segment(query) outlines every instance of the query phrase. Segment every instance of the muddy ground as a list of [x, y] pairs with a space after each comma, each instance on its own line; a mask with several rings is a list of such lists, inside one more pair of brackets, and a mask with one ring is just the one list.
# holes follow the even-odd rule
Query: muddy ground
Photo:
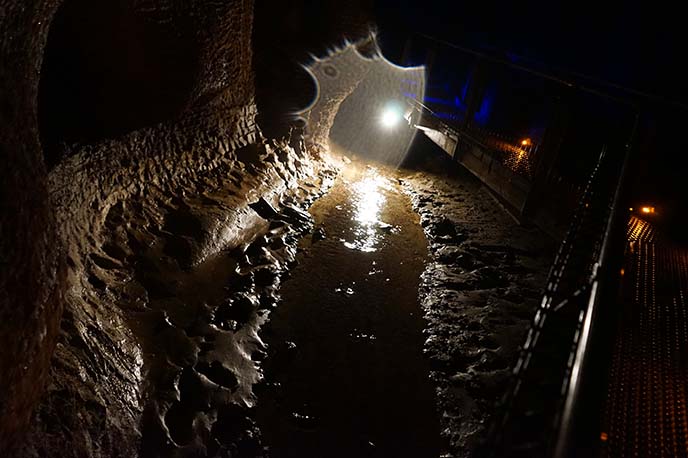
[[282, 300], [261, 333], [268, 345], [268, 357], [264, 364], [265, 380], [258, 391], [257, 420], [272, 458], [322, 457], [407, 457], [440, 456], [439, 422], [435, 411], [435, 389], [429, 377], [429, 364], [422, 352], [424, 322], [418, 300], [418, 288], [427, 258], [427, 243], [417, 215], [395, 172], [377, 164], [355, 160], [341, 165], [341, 173], [328, 193], [316, 201], [309, 211], [315, 220], [315, 232], [302, 240], [296, 266], [280, 291]]
[[[361, 418], [375, 418], [379, 438], [361, 441], [371, 456], [388, 456], [379, 450], [393, 450], [394, 435], [385, 435], [385, 428], [413, 431], [413, 421], [428, 423], [424, 440], [434, 455], [469, 457], [483, 435], [495, 401], [502, 391], [544, 282], [554, 244], [539, 231], [518, 226], [473, 177], [437, 155], [412, 170], [395, 171], [372, 165], [386, 193], [373, 225], [358, 224], [358, 236], [353, 238], [324, 231], [325, 203], [315, 202], [312, 215], [305, 210], [334, 183], [347, 179], [347, 167], [365, 175], [372, 168], [359, 158], [350, 161], [335, 153], [332, 162], [302, 159], [286, 145], [241, 150], [236, 159], [242, 168], [223, 177], [215, 172], [212, 184], [186, 195], [155, 190], [111, 206], [103, 216], [102, 229], [85, 237], [85, 259], [75, 252], [69, 259], [75, 286], [69, 294], [74, 306], [66, 313], [47, 391], [21, 456], [148, 456], [279, 457], [271, 443], [284, 434], [261, 421], [260, 399], [275, 400], [255, 386], [276, 386], [275, 366], [289, 360], [279, 354], [320, 325], [298, 331], [289, 339], [291, 312], [284, 312], [266, 338], [265, 325], [284, 292], [289, 308], [300, 303], [298, 290], [341, 269], [328, 272], [316, 258], [352, 253], [346, 272], [362, 272], [375, 278], [367, 287], [352, 278], [329, 279], [332, 295], [359, 304], [366, 287], [375, 299], [371, 320], [360, 320], [367, 310], [349, 311], [341, 317], [354, 317], [346, 337], [365, 356], [372, 341], [379, 345], [377, 356], [357, 366], [360, 375], [347, 399], [354, 399], [364, 390], [371, 400], [377, 395], [368, 385], [375, 384], [383, 406], [357, 410]], [[329, 205], [350, 207], [343, 220], [366, 219], [366, 201], [347, 200], [340, 188]], [[337, 398], [342, 390], [330, 382], [348, 372], [346, 359], [324, 381], [319, 393]], [[384, 384], [392, 376], [423, 392], [385, 390]], [[332, 318], [332, 301], [314, 288], [303, 297], [330, 303], [322, 316]], [[292, 408], [296, 421], [309, 430], [310, 412]], [[368, 373], [382, 361], [391, 361], [376, 379]], [[392, 303], [401, 307], [409, 320], [396, 322]], [[312, 361], [318, 364], [318, 345], [310, 338]], [[369, 253], [387, 247], [376, 264]], [[395, 251], [397, 243], [407, 244], [409, 252]], [[395, 424], [379, 412], [394, 413]], [[336, 332], [323, 341], [339, 342]], [[272, 182], [283, 183], [278, 191], [270, 188]], [[318, 368], [304, 378], [317, 378]], [[397, 208], [384, 208], [384, 202], [392, 202]], [[409, 265], [394, 271], [407, 258]]]
[[[179, 165], [163, 157], [146, 163], [133, 163], [104, 177], [114, 184], [96, 182], [88, 155], [76, 154], [52, 173], [54, 202], [64, 210], [61, 225], [65, 237], [73, 242], [66, 253], [70, 285], [60, 336], [53, 358], [48, 387], [18, 457], [238, 456], [257, 456], [260, 445], [245, 411], [256, 402], [251, 388], [262, 377], [257, 363], [264, 354], [264, 346], [257, 332], [268, 310], [276, 304], [280, 277], [294, 261], [297, 241], [311, 228], [310, 216], [303, 209], [330, 186], [335, 171], [297, 146], [261, 139], [259, 144], [244, 143], [237, 151], [215, 152], [213, 167], [190, 168], [192, 176], [164, 172]], [[105, 204], [80, 202], [94, 193], [81, 192], [75, 183], [94, 188]], [[128, 175], [149, 174], [139, 188], [132, 185]], [[113, 156], [110, 144], [102, 146], [104, 161]]]
[[446, 457], [471, 457], [484, 439], [488, 423], [495, 410], [495, 404], [507, 387], [507, 381], [528, 327], [541, 296], [556, 244], [539, 229], [518, 224], [484, 186], [464, 169], [451, 163], [448, 158], [440, 155], [430, 157], [412, 170], [400, 171], [401, 180], [412, 199], [414, 208], [419, 214], [427, 239], [430, 259], [423, 274], [419, 295], [427, 323], [424, 350], [432, 365], [431, 377], [437, 391], [437, 400], [443, 436], [449, 443]]
[[[316, 221], [315, 232], [302, 241], [298, 267], [282, 289], [283, 301], [265, 331], [269, 344], [265, 378], [258, 395], [257, 416], [267, 457], [318, 456], [420, 456], [473, 457], [485, 435], [496, 403], [507, 388], [510, 372], [541, 294], [556, 243], [536, 228], [520, 225], [477, 179], [442, 155], [430, 154], [410, 169], [394, 170], [335, 149], [336, 159], [345, 158], [339, 166], [342, 171], [331, 191], [309, 209]], [[371, 211], [370, 207], [380, 204], [378, 195], [369, 195], [363, 218], [373, 218], [376, 224], [362, 225], [357, 190], [361, 182], [353, 177], [367, 174], [385, 184], [382, 208]], [[413, 381], [428, 376], [435, 396], [423, 392], [425, 383]], [[405, 316], [422, 313], [423, 319], [408, 327]], [[436, 412], [427, 413], [427, 402], [435, 402]], [[419, 257], [423, 259], [421, 270], [412, 269]], [[417, 215], [399, 210], [405, 205]], [[384, 335], [397, 337], [383, 344]], [[393, 309], [386, 314], [379, 312], [386, 306]]]

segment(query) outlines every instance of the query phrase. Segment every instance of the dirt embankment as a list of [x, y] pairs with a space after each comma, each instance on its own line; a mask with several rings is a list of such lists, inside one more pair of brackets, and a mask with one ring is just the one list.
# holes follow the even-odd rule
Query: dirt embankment
[[537, 229], [520, 226], [503, 210], [477, 180], [445, 158], [434, 158], [422, 167], [424, 171], [408, 172], [403, 179], [406, 190], [411, 194], [414, 207], [419, 214], [429, 243], [430, 260], [422, 277], [420, 297], [427, 321], [425, 351], [432, 364], [431, 377], [436, 385], [443, 435], [449, 440], [451, 456], [470, 457], [483, 439], [496, 402], [507, 387], [507, 380], [528, 326], [541, 295], [553, 254], [554, 242]]
[[50, 174], [50, 194], [58, 216], [68, 267], [68, 292], [57, 348], [53, 357], [48, 388], [19, 456], [87, 456], [91, 457], [172, 456], [225, 456], [243, 447], [257, 447], [245, 409], [253, 403], [252, 386], [261, 376], [256, 364], [264, 347], [257, 334], [265, 310], [274, 305], [280, 276], [294, 259], [297, 235], [311, 225], [301, 208], [326, 189], [333, 171], [306, 152], [301, 135], [295, 132], [289, 141], [265, 140], [254, 122], [255, 106], [201, 112], [186, 120], [136, 132], [116, 142], [108, 142], [75, 152]]
[[[331, 185], [336, 171], [307, 153], [298, 133], [288, 142], [266, 141], [248, 120], [251, 114], [239, 111], [216, 130], [238, 132], [233, 139], [210, 136], [174, 160], [191, 165], [180, 167], [162, 154], [143, 153], [151, 159], [127, 161], [127, 142], [108, 144], [82, 155], [77, 153], [51, 175], [51, 196], [58, 209], [67, 244], [70, 288], [59, 342], [51, 370], [49, 387], [21, 456], [124, 456], [264, 456], [260, 435], [248, 412], [254, 404], [253, 386], [262, 376], [259, 365], [267, 350], [257, 333], [279, 298], [280, 283], [295, 261], [298, 241], [314, 224], [305, 209]], [[495, 400], [501, 393], [546, 275], [552, 245], [538, 230], [519, 227], [502, 211], [476, 181], [458, 172], [451, 175], [423, 171], [402, 173], [401, 183], [410, 194], [428, 239], [431, 258], [422, 277], [420, 296], [427, 322], [425, 350], [431, 362], [444, 433], [455, 456], [468, 456], [482, 437]], [[152, 133], [137, 133], [128, 138], [132, 144], [145, 144], [146, 135], [166, 136], [164, 125]], [[216, 153], [204, 168], [196, 169], [195, 155]], [[94, 175], [94, 170], [103, 170], [103, 161], [113, 165], [108, 177]]]

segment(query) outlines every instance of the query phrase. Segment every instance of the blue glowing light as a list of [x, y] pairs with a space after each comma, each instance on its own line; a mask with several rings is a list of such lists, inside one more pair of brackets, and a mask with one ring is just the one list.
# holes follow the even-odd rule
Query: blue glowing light
[[492, 114], [495, 96], [495, 91], [494, 87], [489, 87], [484, 94], [479, 108], [474, 115], [474, 119], [479, 125], [483, 126], [487, 125], [491, 114]]

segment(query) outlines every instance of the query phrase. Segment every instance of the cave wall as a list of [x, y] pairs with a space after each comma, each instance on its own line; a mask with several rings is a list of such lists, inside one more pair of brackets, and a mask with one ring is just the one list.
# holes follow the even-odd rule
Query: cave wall
[[96, 3], [83, 0], [70, 0], [60, 6], [52, 20], [44, 54], [39, 88], [38, 111], [41, 140], [48, 165], [52, 167], [60, 161], [64, 144], [91, 143], [123, 134], [177, 116], [188, 102], [198, 66], [198, 44], [189, 26], [181, 29], [170, 27], [172, 23], [157, 25], [153, 16], [136, 9], [133, 2], [116, 1], [104, 3]]
[[2, 265], [0, 276], [0, 390], [0, 448], [13, 442], [29, 420], [32, 411], [42, 392], [63, 306], [62, 301], [64, 265], [59, 255], [54, 217], [48, 198], [47, 174], [38, 137], [36, 102], [41, 61], [41, 51], [44, 46], [51, 17], [57, 5], [54, 1], [23, 1], [3, 0], [0, 4], [0, 163], [0, 261]]
[[335, 0], [297, 0], [286, 2], [267, 0], [257, 0], [255, 8], [254, 41], [254, 65], [256, 73], [256, 96], [259, 123], [267, 136], [283, 135], [299, 112], [312, 103], [317, 94], [317, 88], [313, 79], [303, 67], [313, 63], [313, 57], [325, 57], [335, 48], [344, 45], [345, 40], [356, 41], [368, 37], [374, 28], [373, 9], [373, 0], [355, 0], [343, 3]]
[[[126, 307], [139, 300], [131, 276], [139, 253], [166, 236], [183, 245], [177, 256], [179, 265], [194, 266], [218, 251], [245, 243], [263, 222], [246, 204], [262, 197], [274, 203], [314, 170], [301, 134], [289, 113], [312, 97], [313, 84], [300, 65], [309, 53], [322, 53], [322, 43], [340, 43], [344, 35], [354, 39], [368, 33], [371, 1], [342, 5], [337, 2], [296, 2], [258, 1], [244, 0], [221, 2], [210, 0], [120, 0], [100, 9], [80, 0], [1, 0], [0, 5], [0, 198], [0, 259], [3, 264], [0, 282], [0, 453], [21, 456], [137, 456], [141, 450], [142, 418], [154, 392], [149, 385], [146, 349]], [[186, 207], [191, 198], [202, 199], [201, 229], [194, 237], [163, 233], [170, 213]], [[220, 203], [212, 203], [213, 192], [227, 187], [229, 177], [233, 184]]]
[[[193, 77], [193, 84], [187, 86], [185, 108], [175, 121], [154, 125], [170, 116], [144, 120], [154, 126], [92, 144], [88, 142], [141, 126], [117, 121], [128, 114], [122, 111], [94, 113], [82, 105], [65, 99], [41, 120], [49, 125], [70, 114], [78, 119], [102, 114], [102, 124], [116, 127], [111, 131], [86, 131], [83, 137], [58, 136], [59, 154], [46, 155], [39, 140], [40, 88], [54, 82], [52, 72], [40, 73], [51, 20], [62, 7], [55, 2], [24, 3], [2, 2], [2, 19], [2, 102], [3, 202], [2, 226], [3, 260], [10, 268], [2, 274], [2, 403], [0, 417], [0, 448], [13, 448], [24, 429], [48, 379], [48, 392], [44, 397], [42, 422], [31, 432], [36, 448], [27, 452], [43, 457], [48, 451], [64, 449], [81, 456], [131, 456], [135, 454], [141, 409], [141, 349], [116, 304], [98, 297], [100, 281], [87, 272], [92, 255], [101, 251], [106, 216], [111, 206], [157, 192], [190, 192], [204, 184], [200, 176], [232, 160], [230, 153], [260, 139], [255, 119], [251, 48], [252, 1], [221, 2], [202, 1], [196, 2], [117, 2], [121, 14], [103, 18], [115, 30], [131, 21], [154, 31], [164, 29], [194, 39], [194, 68], [179, 67]], [[80, 56], [81, 61], [72, 74], [99, 90], [117, 89], [116, 69], [101, 65], [100, 72], [92, 70], [110, 57], [108, 53], [118, 42], [96, 48], [97, 56]], [[57, 43], [53, 59], [63, 59], [69, 43]], [[129, 68], [133, 63], [114, 59], [110, 65]], [[133, 83], [151, 84], [150, 75], [143, 75]], [[72, 15], [71, 6], [84, 7], [78, 1], [67, 4], [66, 12]], [[91, 10], [86, 9], [78, 20], [88, 21]], [[160, 54], [171, 53], [165, 46], [156, 46]], [[151, 47], [150, 43], [134, 43], [129, 47], [144, 46]], [[57, 350], [49, 364], [59, 331]], [[136, 103], [125, 108], [136, 112]], [[66, 310], [59, 329], [62, 308]], [[48, 176], [46, 164], [54, 168]], [[127, 85], [118, 90], [127, 93]]]
[[234, 105], [248, 104], [253, 96], [250, 41], [252, 22], [252, 1], [221, 2], [199, 1], [184, 3], [177, 1], [119, 0], [100, 5], [86, 0], [67, 0], [58, 8], [52, 20], [41, 70], [38, 105], [41, 138], [49, 167], [54, 166], [64, 154], [64, 145], [91, 143], [118, 136], [141, 128], [177, 118], [195, 107], [201, 106], [221, 92], [233, 88], [225, 96], [233, 99], [228, 102]]
[[318, 82], [318, 91], [314, 105], [304, 112], [304, 116], [308, 123], [306, 133], [310, 143], [326, 149], [330, 136], [330, 132], [341, 105], [366, 78], [370, 71], [372, 65], [366, 60], [361, 58], [354, 45], [349, 45], [341, 49], [331, 52], [327, 58], [318, 58], [308, 67], [309, 71]]
[[[323, 125], [328, 128], [327, 137], [338, 146], [359, 156], [379, 162], [399, 166], [406, 157], [416, 132], [415, 126], [419, 120], [420, 114], [410, 100], [422, 100], [425, 93], [425, 67], [402, 68], [391, 63], [380, 54], [367, 58], [359, 55], [357, 50], [343, 62], [336, 62], [345, 56], [333, 56], [337, 59], [331, 59], [333, 68], [339, 68], [351, 75], [349, 68], [355, 68], [349, 61], [357, 62], [369, 69], [364, 77], [337, 107], [334, 119], [328, 119], [323, 123], [315, 122], [315, 116], [310, 117], [309, 129], [316, 129], [314, 134], [318, 135], [318, 126]], [[399, 115], [398, 123], [391, 125], [383, 125], [379, 119], [388, 109]], [[327, 72], [318, 79], [329, 78]], [[344, 78], [336, 74], [341, 72], [335, 71], [333, 77]], [[324, 88], [321, 93], [326, 93]]]

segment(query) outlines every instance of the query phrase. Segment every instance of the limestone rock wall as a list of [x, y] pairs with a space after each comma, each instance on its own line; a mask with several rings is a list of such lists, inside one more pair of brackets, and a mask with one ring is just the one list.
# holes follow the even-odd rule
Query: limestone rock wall
[[62, 295], [65, 285], [63, 279], [64, 265], [60, 260], [54, 214], [49, 203], [47, 177], [36, 125], [36, 106], [41, 58], [51, 16], [56, 6], [54, 1], [25, 1], [3, 0], [0, 4], [0, 164], [0, 259], [1, 265], [0, 280], [0, 444], [11, 444], [28, 422], [33, 408], [42, 392], [63, 306]]
[[324, 0], [316, 2], [301, 0], [282, 2], [268, 1], [256, 1], [254, 31], [254, 65], [256, 72], [256, 99], [259, 110], [258, 120], [268, 137], [282, 135], [292, 122], [296, 114], [309, 105], [316, 98], [317, 88], [312, 78], [303, 67], [312, 63], [313, 56], [326, 57], [333, 48], [343, 46], [346, 40], [355, 41], [368, 37], [373, 26], [373, 0], [356, 0], [344, 2], [333, 0]]
[[[231, 423], [232, 412], [205, 407], [220, 399], [222, 405], [251, 403], [249, 386], [258, 375], [250, 355], [261, 346], [255, 333], [220, 328], [208, 321], [200, 332], [184, 317], [184, 306], [168, 303], [170, 291], [184, 286], [212, 257], [239, 249], [239, 260], [247, 244], [271, 228], [269, 222], [247, 204], [263, 200], [278, 209], [295, 196], [311, 195], [297, 184], [311, 179], [310, 189], [318, 189], [321, 164], [309, 156], [299, 129], [294, 128], [283, 100], [295, 100], [296, 109], [308, 90], [300, 73], [281, 70], [299, 68], [301, 56], [319, 52], [314, 43], [337, 42], [347, 32], [355, 39], [368, 22], [368, 0], [344, 7], [335, 1], [320, 3], [327, 12], [312, 29], [307, 25], [315, 18], [302, 3], [259, 1], [255, 18], [253, 0], [124, 0], [102, 7], [80, 0], [0, 0], [0, 263], [0, 456], [114, 456], [207, 454], [226, 446], [210, 429], [218, 419]], [[82, 23], [87, 32], [75, 39], [84, 55], [70, 55], [69, 26]], [[208, 398], [185, 400], [184, 388], [200, 382]], [[237, 344], [223, 352], [236, 356], [222, 361], [208, 340]], [[283, 40], [283, 31], [299, 22], [295, 41]], [[215, 311], [214, 305], [194, 303], [200, 314]], [[63, 73], [59, 69], [67, 55], [73, 64]], [[75, 82], [73, 93], [63, 86], [65, 80]], [[179, 427], [168, 416], [189, 421]], [[225, 257], [219, 264], [227, 269], [233, 261]], [[265, 138], [255, 120], [271, 133]], [[70, 131], [62, 119], [74, 121]], [[244, 424], [236, 434], [251, 430]]]
[[[50, 197], [56, 216], [60, 243], [67, 266], [65, 309], [57, 348], [53, 357], [48, 388], [33, 425], [27, 449], [21, 452], [27, 456], [46, 456], [53, 450], [71, 451], [76, 456], [136, 456], [140, 447], [141, 421], [147, 395], [144, 342], [132, 322], [133, 293], [126, 294], [135, 281], [131, 272], [137, 261], [135, 253], [159, 242], [154, 235], [162, 227], [173, 200], [222, 188], [225, 177], [234, 169], [243, 171], [235, 151], [257, 142], [259, 133], [254, 122], [255, 108], [250, 106], [227, 108], [197, 113], [183, 121], [135, 132], [122, 139], [88, 147], [72, 155], [49, 174]], [[232, 203], [234, 208], [218, 208], [214, 219], [209, 219], [193, 241], [184, 240], [177, 256], [180, 264], [186, 266], [201, 262], [208, 254], [241, 242], [257, 218], [246, 206], [246, 195]], [[267, 182], [256, 192], [265, 191], [273, 183]], [[147, 297], [143, 296], [140, 308], [146, 308]]]
[[[114, 230], [107, 222], [110, 207], [138, 200], [138, 205], [156, 205], [151, 196], [194, 193], [203, 188], [221, 185], [223, 173], [237, 166], [234, 151], [262, 141], [255, 119], [251, 46], [252, 2], [127, 2], [129, 12], [154, 28], [166, 27], [179, 36], [194, 36], [198, 67], [179, 69], [196, 76], [184, 112], [172, 121], [95, 144], [75, 144], [61, 152], [62, 158], [48, 175], [38, 122], [42, 64], [52, 19], [62, 4], [49, 1], [26, 2], [4, 1], [0, 4], [2, 80], [2, 238], [1, 354], [0, 447], [3, 451], [15, 446], [25, 432], [32, 413], [48, 383], [39, 417], [33, 428], [34, 450], [25, 451], [42, 456], [49, 450], [71, 450], [76, 456], [132, 456], [136, 450], [142, 403], [142, 359], [140, 345], [116, 302], [101, 295], [108, 286], [91, 271], [94, 264], [112, 261], [112, 254], [96, 257], [103, 252], [104, 233]], [[231, 239], [216, 227], [207, 229], [207, 239], [199, 242], [193, 263]], [[244, 237], [240, 223], [233, 231], [236, 238]], [[60, 341], [53, 356], [57, 334]]]

